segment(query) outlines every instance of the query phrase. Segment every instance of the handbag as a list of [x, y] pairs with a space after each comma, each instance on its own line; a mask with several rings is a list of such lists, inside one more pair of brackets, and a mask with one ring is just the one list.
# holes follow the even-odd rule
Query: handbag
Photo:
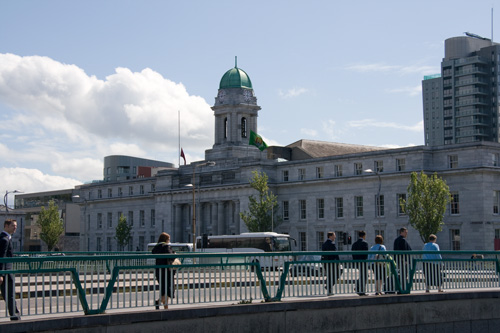
[[[172, 265], [177, 266], [182, 264], [180, 260], [178, 258], [174, 258], [176, 259], [172, 262]], [[177, 269], [177, 267], [174, 267], [174, 269]]]

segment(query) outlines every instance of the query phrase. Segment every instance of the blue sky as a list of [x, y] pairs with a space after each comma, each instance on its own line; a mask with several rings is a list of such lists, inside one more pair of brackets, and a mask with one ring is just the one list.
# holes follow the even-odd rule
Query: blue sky
[[[203, 159], [205, 150], [213, 145], [213, 115], [211, 110], [222, 74], [234, 66], [234, 57], [238, 56], [238, 67], [246, 71], [251, 78], [258, 103], [262, 108], [258, 120], [258, 131], [268, 144], [286, 145], [301, 139], [307, 139], [389, 147], [399, 147], [423, 144], [421, 81], [424, 75], [439, 73], [445, 39], [471, 32], [491, 38], [491, 1], [408, 1], [186, 1], [122, 0], [116, 1], [0, 0], [0, 157], [0, 193], [16, 189], [26, 193], [67, 188], [102, 177], [103, 159], [106, 155], [123, 154], [178, 163], [178, 111], [181, 115], [181, 144], [189, 162]], [[495, 8], [496, 26], [500, 26], [500, 8]], [[495, 29], [495, 34], [500, 40], [500, 29]]]

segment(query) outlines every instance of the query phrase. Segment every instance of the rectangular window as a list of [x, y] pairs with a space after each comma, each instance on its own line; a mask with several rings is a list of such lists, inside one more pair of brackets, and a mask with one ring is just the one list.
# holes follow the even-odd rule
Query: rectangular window
[[151, 209], [151, 215], [150, 217], [151, 227], [155, 227], [155, 209]]
[[319, 231], [318, 233], [317, 231], [317, 250], [321, 251], [322, 249], [322, 245], [325, 240], [325, 235], [323, 231]]
[[122, 215], [122, 212], [119, 211], [117, 214], [117, 226], [119, 222]]
[[102, 229], [102, 213], [97, 213], [97, 227], [98, 229]]
[[140, 210], [140, 217], [139, 217], [140, 219], [139, 224], [140, 222], [140, 226], [145, 226], [145, 214], [144, 210]]
[[334, 168], [335, 177], [342, 177], [343, 172], [342, 169], [342, 165], [335, 165]]
[[306, 232], [299, 232], [299, 241], [300, 251], [307, 251], [307, 239]]
[[406, 214], [403, 209], [403, 205], [402, 207], [401, 202], [402, 201], [406, 202], [406, 193], [402, 193], [404, 194], [398, 194], [397, 197], [397, 205], [398, 209], [397, 210], [398, 212], [398, 216], [406, 216]]
[[144, 193], [144, 185], [140, 185], [140, 194], [143, 195]]
[[102, 199], [102, 190], [100, 189], [98, 189], [98, 196], [97, 194], [98, 199]]
[[288, 221], [289, 219], [289, 201], [283, 201], [282, 209], [283, 219], [283, 220]]
[[335, 198], [336, 206], [336, 218], [342, 218], [344, 217], [343, 210], [343, 198], [341, 197], [339, 198]]
[[133, 190], [133, 186], [129, 186], [129, 195], [133, 195], [134, 191]]
[[145, 237], [143, 236], [139, 236], [139, 243], [138, 245], [139, 249], [144, 250], [145, 248]]
[[457, 215], [460, 213], [459, 208], [459, 194], [455, 192], [453, 192], [452, 194], [451, 192], [450, 210], [451, 215]]
[[362, 173], [362, 163], [354, 163], [354, 174], [357, 175], [361, 175]]
[[324, 199], [317, 199], [317, 215], [318, 219], [324, 219]]
[[106, 245], [107, 247], [107, 251], [110, 252], [112, 251], [112, 239], [111, 237], [107, 237]]
[[496, 229], [494, 230], [495, 236], [494, 235], [495, 239], [500, 239], [500, 229]]
[[344, 245], [347, 245], [345, 241], [344, 243], [344, 239], [347, 240], [347, 234], [343, 231], [335, 231], [336, 237], [337, 235], [336, 242], [337, 250], [339, 251], [343, 251], [344, 249]]
[[298, 169], [298, 179], [301, 180], [305, 180], [306, 174], [306, 170], [302, 168]]
[[458, 168], [458, 155], [450, 155], [448, 156], [449, 168], [451, 169]]
[[500, 166], [500, 154], [496, 153], [493, 153], [492, 156], [492, 160], [493, 166]]
[[133, 211], [129, 211], [128, 214], [128, 224], [131, 226], [133, 226], [134, 222], [134, 216]]
[[109, 212], [107, 214], [107, 220], [108, 228], [112, 228], [113, 227], [112, 222], [112, 214], [113, 213]]
[[379, 160], [381, 161], [374, 161], [374, 170], [379, 173], [383, 172], [383, 161]]
[[381, 230], [375, 229], [375, 235], [381, 235], [384, 240], [385, 238], [385, 234], [384, 230]]
[[500, 191], [493, 191], [493, 214], [497, 215], [499, 214], [500, 198]]
[[406, 162], [405, 158], [398, 158], [400, 159], [396, 159], [396, 171], [405, 171], [406, 167]]
[[460, 230], [458, 229], [450, 229], [450, 236], [451, 250], [460, 250], [461, 248]]
[[102, 251], [101, 237], [97, 237], [96, 240], [96, 251]]
[[122, 194], [122, 189], [120, 186], [118, 189], [118, 196], [121, 197], [122, 197], [123, 193]]
[[306, 200], [299, 200], [299, 208], [300, 210], [299, 215], [301, 220], [305, 220], [307, 215], [306, 214]]
[[380, 196], [376, 196], [377, 216], [378, 217], [384, 217], [385, 215], [385, 213], [384, 195], [378, 195]]
[[316, 178], [323, 178], [324, 176], [324, 174], [323, 167], [317, 167], [316, 170]]
[[151, 192], [155, 192], [155, 184], [151, 184]]
[[287, 170], [283, 170], [282, 173], [282, 180], [285, 182], [289, 181], [289, 171]]
[[112, 198], [112, 190], [110, 187], [107, 192], [108, 192], [108, 198]]
[[358, 217], [363, 217], [363, 197], [361, 196], [356, 196], [355, 199], [355, 217], [360, 218]]

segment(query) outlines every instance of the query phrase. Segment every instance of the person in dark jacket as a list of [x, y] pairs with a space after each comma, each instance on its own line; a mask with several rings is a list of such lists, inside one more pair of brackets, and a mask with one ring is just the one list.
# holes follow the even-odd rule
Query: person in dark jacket
[[[0, 274], [0, 289], [7, 306], [11, 320], [20, 320], [21, 318], [15, 300], [15, 282], [12, 274]], [[12, 219], [7, 219], [4, 223], [4, 230], [0, 235], [0, 257], [13, 257], [12, 241], [11, 239], [17, 228], [17, 221]], [[7, 270], [12, 270], [13, 267], [11, 262], [7, 263], [0, 263], [0, 271]]]
[[[411, 263], [410, 255], [399, 254], [394, 256], [395, 261], [398, 268], [400, 281], [402, 288], [406, 289], [407, 281]], [[408, 234], [408, 229], [403, 227], [399, 230], [400, 234], [395, 240], [394, 243], [394, 251], [412, 251], [411, 247], [406, 239]]]
[[[325, 287], [329, 296], [333, 295], [333, 289], [339, 277], [341, 276], [342, 272], [340, 265], [337, 263], [327, 263], [326, 261], [323, 265], [327, 276], [327, 284]], [[327, 232], [327, 240], [323, 243], [322, 247], [322, 251], [336, 251], [337, 249], [335, 243], [336, 236], [335, 232]], [[322, 261], [324, 260], [333, 261], [331, 260], [339, 261], [340, 259], [336, 253], [331, 255], [323, 255], [321, 259]]]
[[[164, 305], [164, 309], [168, 309], [168, 297], [173, 298], [174, 296], [173, 279], [175, 272], [170, 268], [156, 268], [155, 272], [155, 276], [159, 284], [160, 288], [160, 293], [161, 299], [155, 300], [155, 308], [159, 310], [160, 303]], [[160, 234], [157, 245], [152, 249], [152, 254], [175, 254], [170, 245], [170, 235], [164, 232]], [[170, 265], [174, 262], [175, 258], [156, 258], [156, 265], [161, 266], [166, 265]], [[164, 297], [167, 296], [167, 299]]]
[[[367, 262], [360, 262], [355, 264], [358, 268], [359, 273], [359, 277], [356, 283], [356, 290], [359, 296], [364, 296], [366, 295], [365, 291], [368, 271], [367, 268]], [[358, 231], [358, 237], [359, 237], [357, 241], [353, 243], [352, 247], [352, 251], [369, 251], [369, 246], [365, 239], [366, 237], [366, 231]], [[352, 254], [353, 260], [365, 260], [368, 258], [368, 254]]]

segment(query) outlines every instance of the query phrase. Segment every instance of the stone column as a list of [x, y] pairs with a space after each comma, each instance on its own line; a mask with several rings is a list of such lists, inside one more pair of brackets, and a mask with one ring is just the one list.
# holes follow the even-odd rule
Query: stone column
[[218, 204], [217, 217], [217, 234], [220, 235], [224, 235], [226, 229], [226, 225], [224, 207], [224, 202], [222, 201], [221, 200]]
[[234, 214], [235, 232], [236, 234], [240, 234], [241, 233], [240, 222], [241, 224], [240, 213], [240, 204], [239, 200], [235, 200], [237, 201], [234, 201]]

